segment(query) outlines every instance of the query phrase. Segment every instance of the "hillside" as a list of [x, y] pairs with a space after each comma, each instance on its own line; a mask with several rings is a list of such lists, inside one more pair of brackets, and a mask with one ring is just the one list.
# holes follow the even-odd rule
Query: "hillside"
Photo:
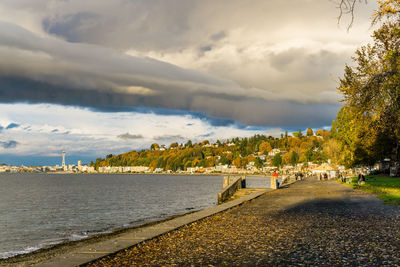
[[293, 136], [289, 136], [287, 132], [279, 138], [262, 135], [255, 135], [249, 138], [236, 138], [222, 142], [210, 143], [207, 139], [200, 143], [193, 143], [189, 140], [186, 144], [171, 143], [168, 147], [154, 143], [148, 150], [137, 151], [133, 151], [118, 155], [107, 155], [105, 159], [99, 158], [91, 165], [96, 168], [108, 166], [147, 166], [152, 170], [159, 169], [175, 171], [180, 170], [187, 170], [188, 168], [197, 167], [207, 168], [224, 165], [233, 166], [237, 168], [245, 168], [251, 166], [259, 169], [265, 166], [271, 166], [294, 165], [298, 163], [307, 163], [309, 162], [320, 163], [327, 161], [327, 157], [324, 152], [323, 146], [325, 141], [329, 138], [329, 131], [319, 130], [314, 134], [310, 128], [304, 137], [301, 131], [293, 133]]

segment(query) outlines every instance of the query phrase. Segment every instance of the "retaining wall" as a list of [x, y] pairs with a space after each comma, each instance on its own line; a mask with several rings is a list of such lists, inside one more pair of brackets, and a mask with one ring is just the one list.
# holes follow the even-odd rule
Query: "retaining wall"
[[225, 176], [223, 182], [223, 187], [222, 191], [218, 194], [218, 204], [220, 204], [226, 201], [232, 196], [233, 196], [235, 192], [242, 188], [246, 188], [245, 181], [245, 176]]

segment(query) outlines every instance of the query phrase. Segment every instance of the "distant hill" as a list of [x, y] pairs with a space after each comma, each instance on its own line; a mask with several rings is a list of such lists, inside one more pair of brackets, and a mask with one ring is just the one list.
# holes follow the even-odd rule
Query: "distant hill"
[[147, 150], [137, 151], [133, 150], [119, 155], [107, 155], [104, 159], [100, 158], [90, 164], [96, 168], [108, 166], [146, 166], [153, 170], [157, 168], [174, 171], [181, 170], [185, 170], [191, 167], [211, 167], [219, 165], [233, 165], [239, 168], [244, 168], [250, 163], [258, 168], [269, 165], [277, 166], [281, 165], [311, 162], [321, 163], [327, 161], [327, 157], [324, 152], [323, 147], [324, 142], [329, 138], [329, 131], [322, 130], [318, 130], [315, 136], [310, 128], [305, 136], [300, 132], [291, 133], [295, 136], [290, 136], [287, 134], [282, 134], [280, 138], [275, 138], [271, 136], [259, 135], [255, 135], [249, 138], [236, 138], [222, 142], [210, 143], [207, 139], [200, 143], [193, 143], [189, 140], [186, 144], [179, 144], [175, 142], [167, 146], [155, 143]]

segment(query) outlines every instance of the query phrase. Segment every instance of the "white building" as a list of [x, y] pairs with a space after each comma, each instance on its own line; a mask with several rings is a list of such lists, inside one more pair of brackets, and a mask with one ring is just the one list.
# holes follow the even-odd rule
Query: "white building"
[[269, 153], [268, 151], [268, 156], [272, 156], [272, 157], [279, 153], [281, 153], [281, 150], [276, 148], [272, 149]]

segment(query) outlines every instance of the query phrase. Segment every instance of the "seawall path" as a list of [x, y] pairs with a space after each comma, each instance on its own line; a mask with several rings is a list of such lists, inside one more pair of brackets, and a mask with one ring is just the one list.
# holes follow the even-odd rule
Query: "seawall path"
[[400, 207], [389, 206], [384, 204], [373, 195], [358, 191], [332, 181], [319, 181], [309, 178], [282, 189], [271, 192], [235, 208], [182, 227], [176, 230], [113, 255], [95, 261], [89, 266], [159, 266], [163, 265], [200, 266], [208, 265], [223, 266], [285, 266], [289, 265], [304, 266], [316, 265], [335, 266], [400, 266]]

